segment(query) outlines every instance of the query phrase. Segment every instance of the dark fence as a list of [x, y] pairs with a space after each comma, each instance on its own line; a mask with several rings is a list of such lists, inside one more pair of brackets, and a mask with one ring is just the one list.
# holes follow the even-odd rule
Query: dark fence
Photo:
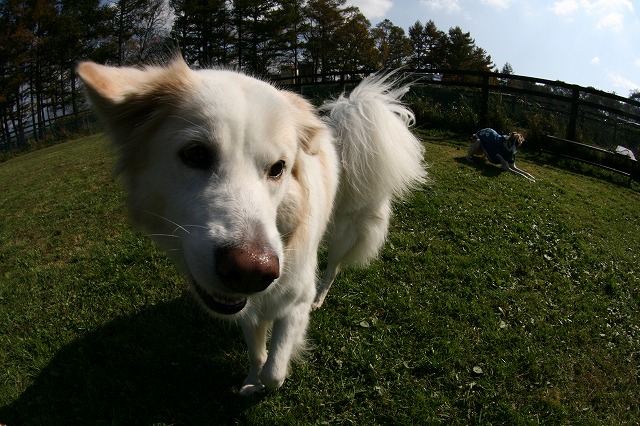
[[[640, 102], [594, 89], [555, 81], [516, 75], [475, 71], [444, 70], [440, 69], [420, 70], [401, 69], [397, 76], [412, 82], [412, 89], [406, 98], [416, 115], [417, 125], [428, 128], [443, 128], [463, 132], [472, 132], [484, 127], [492, 127], [501, 132], [516, 130], [524, 131], [527, 141], [525, 146], [613, 169], [638, 177], [638, 163], [627, 157], [611, 162], [602, 158], [624, 157], [614, 152], [620, 144], [636, 155], [640, 154]], [[22, 139], [16, 135], [0, 136], [0, 152], [23, 149], [97, 130], [96, 118], [90, 111], [48, 120], [43, 127], [46, 131], [44, 137], [37, 138], [30, 136], [33, 132], [23, 128]], [[282, 86], [296, 91], [317, 104], [350, 88], [374, 71], [361, 71], [287, 77], [272, 76], [271, 80]]]
[[75, 136], [83, 135], [92, 133], [98, 130], [99, 126], [97, 118], [92, 111], [87, 110], [78, 113], [59, 116], [45, 120], [42, 126], [38, 126], [34, 128], [32, 123], [24, 124], [20, 131], [13, 129], [3, 132], [0, 136], [0, 153], [15, 151], [22, 151], [48, 145], [60, 141], [66, 140]]
[[[629, 157], [615, 153], [617, 146], [623, 146], [633, 153], [640, 154], [640, 102], [594, 89], [562, 82], [517, 75], [485, 72], [432, 69], [428, 70], [401, 70], [402, 76], [413, 83], [411, 92], [406, 98], [414, 111], [419, 126], [449, 129], [468, 133], [484, 127], [492, 127], [501, 132], [519, 129], [525, 133], [528, 147], [570, 158], [639, 177], [637, 162]], [[372, 71], [336, 73], [319, 76], [302, 76], [278, 80], [279, 84], [287, 86], [313, 100], [321, 100], [351, 87]]]

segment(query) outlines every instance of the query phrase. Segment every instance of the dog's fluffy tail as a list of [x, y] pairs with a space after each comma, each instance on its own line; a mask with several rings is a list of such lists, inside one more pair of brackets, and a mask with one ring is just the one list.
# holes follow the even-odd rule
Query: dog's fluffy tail
[[327, 114], [337, 142], [342, 164], [339, 192], [336, 202], [329, 238], [338, 244], [329, 244], [330, 258], [333, 245], [344, 246], [335, 253], [342, 260], [334, 259], [341, 264], [363, 264], [376, 255], [386, 236], [391, 201], [402, 197], [410, 190], [426, 181], [426, 170], [423, 162], [424, 148], [408, 128], [414, 123], [414, 115], [400, 100], [409, 89], [409, 85], [399, 85], [395, 73], [371, 75], [361, 82], [348, 97], [341, 95], [337, 100], [327, 103], [320, 108]]
[[337, 141], [342, 163], [341, 192], [352, 197], [351, 202], [357, 205], [368, 204], [379, 198], [400, 198], [409, 190], [426, 181], [426, 172], [423, 162], [424, 147], [408, 128], [415, 122], [414, 115], [401, 101], [402, 96], [409, 90], [409, 85], [399, 85], [394, 72], [386, 74], [375, 74], [362, 81], [348, 96], [342, 95], [336, 100], [324, 104], [320, 109], [327, 113]]
[[409, 190], [426, 181], [426, 171], [423, 162], [424, 148], [407, 127], [414, 123], [414, 114], [399, 101], [409, 89], [408, 85], [400, 86], [392, 73], [384, 75], [374, 75], [361, 82], [348, 97], [342, 95], [337, 100], [324, 104], [321, 110], [327, 112], [329, 124], [333, 129], [341, 161], [341, 177], [332, 218], [327, 234], [328, 257], [327, 264], [312, 307], [316, 309], [321, 306], [334, 279], [342, 267], [352, 265], [364, 265], [377, 255], [387, 236], [392, 201], [405, 195]]
[[332, 219], [327, 234], [328, 257], [326, 269], [318, 286], [313, 308], [317, 309], [321, 306], [334, 279], [342, 267], [352, 265], [364, 265], [377, 255], [387, 236], [392, 201], [405, 195], [409, 190], [426, 181], [426, 171], [423, 162], [424, 148], [407, 127], [414, 123], [414, 114], [399, 101], [409, 89], [408, 85], [400, 86], [392, 73], [384, 75], [375, 75], [366, 79], [347, 96], [342, 95], [336, 100], [325, 104], [321, 109], [327, 112], [329, 124], [333, 129], [342, 164], [340, 182]]

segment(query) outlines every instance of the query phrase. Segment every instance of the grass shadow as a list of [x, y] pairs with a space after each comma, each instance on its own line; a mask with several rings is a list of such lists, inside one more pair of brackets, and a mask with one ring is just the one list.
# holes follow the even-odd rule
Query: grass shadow
[[491, 163], [481, 158], [477, 158], [472, 162], [468, 161], [465, 156], [460, 157], [455, 157], [454, 159], [457, 163], [465, 165], [472, 167], [481, 172], [482, 175], [489, 177], [494, 177], [499, 175], [503, 172], [502, 168]]
[[69, 344], [59, 351], [35, 379], [33, 384], [13, 404], [0, 409], [0, 422], [11, 425], [50, 424], [216, 424], [235, 423], [242, 412], [258, 402], [261, 398], [242, 398], [237, 391], [247, 367], [245, 347], [239, 330], [206, 317], [186, 294], [181, 298], [147, 308], [133, 315], [119, 318]]
[[555, 155], [538, 152], [534, 152], [527, 155], [527, 160], [541, 167], [551, 167], [562, 171], [600, 180], [622, 187], [627, 187], [637, 192], [640, 191], [640, 182], [634, 178], [589, 164]]

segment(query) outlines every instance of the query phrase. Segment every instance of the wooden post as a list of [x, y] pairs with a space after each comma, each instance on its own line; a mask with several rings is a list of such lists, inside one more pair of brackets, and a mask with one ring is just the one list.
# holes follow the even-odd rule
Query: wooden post
[[482, 77], [481, 96], [481, 100], [479, 122], [479, 126], [477, 127], [483, 128], [488, 127], [488, 113], [489, 91], [489, 74], [485, 73]]
[[579, 99], [580, 91], [578, 86], [574, 86], [572, 94], [570, 114], [569, 121], [566, 139], [575, 141], [576, 139], [577, 121], [579, 105]]

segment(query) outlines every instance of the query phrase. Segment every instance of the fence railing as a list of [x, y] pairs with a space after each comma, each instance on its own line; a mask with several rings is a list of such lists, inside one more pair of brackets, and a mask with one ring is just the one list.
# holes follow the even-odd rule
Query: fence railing
[[[487, 72], [438, 69], [404, 69], [398, 71], [400, 77], [412, 81], [414, 86], [424, 92], [428, 90], [447, 90], [472, 96], [473, 122], [467, 125], [475, 128], [492, 127], [492, 109], [497, 104], [510, 105], [512, 110], [507, 112], [513, 115], [515, 107], [521, 108], [520, 117], [511, 117], [511, 122], [515, 122], [520, 128], [531, 128], [526, 117], [542, 112], [553, 117], [559, 124], [548, 132], [557, 139], [565, 139], [611, 151], [615, 151], [615, 145], [621, 141], [636, 154], [640, 154], [640, 101], [597, 90], [563, 82], [518, 75]], [[298, 91], [309, 98], [316, 92], [319, 100], [326, 99], [328, 87], [334, 85], [333, 91], [340, 91], [358, 82], [375, 71], [369, 70], [327, 73], [319, 75], [301, 75], [289, 77], [271, 76], [271, 80], [278, 84]], [[87, 111], [75, 116], [60, 117], [44, 126], [51, 137], [62, 136], [84, 126], [95, 125], [95, 117]], [[29, 145], [29, 141], [11, 137], [0, 138], [0, 151], [23, 148]], [[547, 146], [538, 147], [547, 150], [559, 143], [555, 140]]]
[[[595, 89], [562, 82], [517, 75], [483, 72], [442, 70], [436, 70], [435, 73], [442, 75], [442, 79], [436, 84], [478, 87], [482, 90], [482, 99], [480, 117], [481, 125], [486, 124], [488, 107], [489, 92], [512, 93], [536, 96], [567, 103], [570, 110], [570, 117], [565, 138], [575, 141], [579, 110], [583, 107], [587, 107], [628, 119], [640, 124], [640, 102]], [[476, 81], [459, 81], [456, 77], [468, 78], [475, 77]]]
[[[571, 140], [576, 140], [579, 110], [586, 107], [627, 119], [631, 122], [640, 125], [640, 101], [627, 98], [588, 87], [584, 87], [564, 82], [518, 75], [479, 71], [474, 71], [439, 69], [402, 69], [402, 75], [422, 85], [452, 86], [476, 88], [481, 90], [481, 96], [478, 125], [480, 127], [488, 125], [489, 94], [493, 92], [505, 94], [519, 94], [540, 97], [566, 103], [569, 107], [569, 120], [565, 137]], [[375, 71], [370, 70], [359, 71], [326, 73], [322, 75], [305, 75], [292, 77], [272, 78], [281, 84], [296, 87], [315, 85], [340, 83], [344, 84], [355, 83]]]
[[[432, 103], [457, 104], [449, 112], [453, 115], [468, 106], [472, 111], [472, 122], [454, 123], [458, 130], [477, 129], [507, 122], [536, 134], [528, 145], [543, 151], [597, 165], [636, 177], [640, 176], [638, 162], [615, 153], [617, 144], [623, 144], [640, 155], [640, 101], [597, 90], [563, 82], [517, 75], [477, 71], [434, 69], [423, 70], [402, 69], [402, 76], [413, 83], [416, 98], [429, 97]], [[315, 87], [333, 84], [342, 87], [354, 84], [373, 72], [367, 70], [358, 72], [331, 73], [320, 76], [298, 76], [294, 78], [277, 79], [279, 83], [305, 94]], [[542, 114], [551, 117], [546, 119], [555, 123], [542, 128], [531, 118]], [[496, 124], [496, 104], [501, 104], [508, 119]], [[458, 95], [457, 99], [451, 95], [451, 90]], [[448, 93], [433, 93], [437, 91]]]
[[27, 149], [35, 144], [37, 146], [46, 145], [51, 142], [67, 139], [75, 135], [86, 134], [97, 130], [98, 126], [97, 122], [97, 118], [93, 112], [89, 110], [85, 110], [75, 114], [67, 114], [44, 120], [43, 125], [34, 127], [31, 120], [22, 124], [20, 131], [16, 129], [11, 129], [0, 134], [0, 152], [19, 151]]

